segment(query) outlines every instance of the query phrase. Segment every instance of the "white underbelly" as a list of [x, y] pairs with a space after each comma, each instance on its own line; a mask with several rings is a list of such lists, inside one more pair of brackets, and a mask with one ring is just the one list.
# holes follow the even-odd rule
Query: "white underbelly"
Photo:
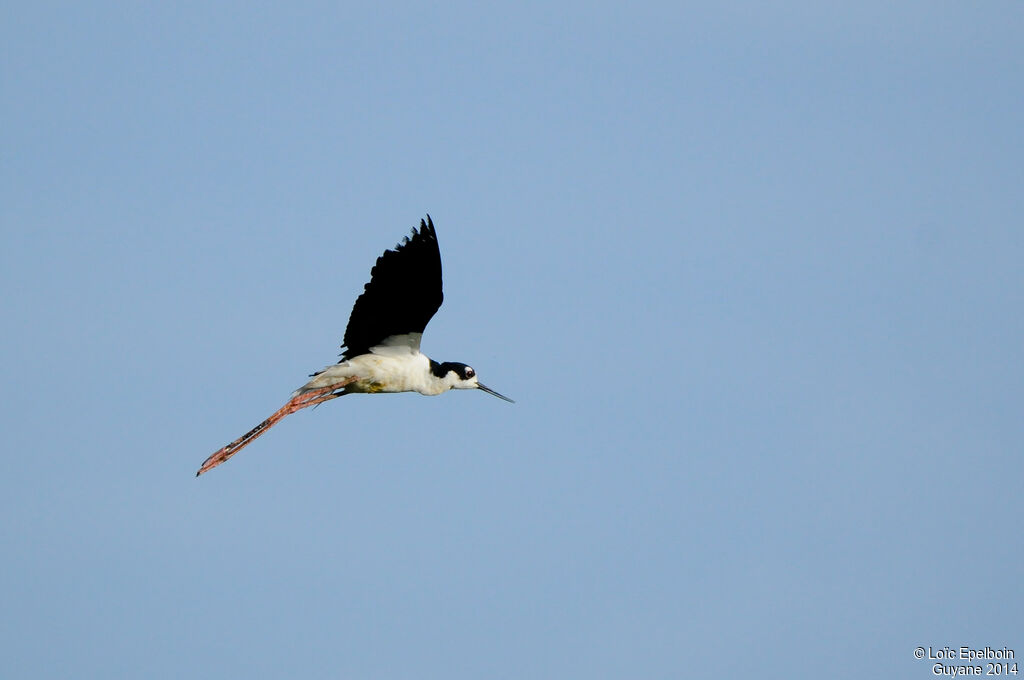
[[322, 388], [354, 378], [357, 379], [345, 387], [346, 391], [371, 393], [382, 392], [403, 392], [412, 391], [432, 395], [426, 378], [429, 374], [429, 359], [424, 355], [417, 352], [396, 356], [369, 354], [361, 355], [344, 362], [326, 367], [296, 392], [296, 394]]

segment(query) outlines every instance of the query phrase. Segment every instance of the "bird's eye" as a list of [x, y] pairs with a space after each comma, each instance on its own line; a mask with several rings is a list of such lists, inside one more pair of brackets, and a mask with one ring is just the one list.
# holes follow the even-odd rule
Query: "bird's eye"
[[472, 378], [475, 374], [475, 372], [473, 368], [469, 367], [467, 367], [465, 371], [466, 378]]

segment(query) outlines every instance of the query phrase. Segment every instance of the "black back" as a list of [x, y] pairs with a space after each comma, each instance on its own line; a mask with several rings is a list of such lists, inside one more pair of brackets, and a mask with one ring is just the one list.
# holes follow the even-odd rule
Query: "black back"
[[420, 226], [392, 250], [385, 251], [377, 260], [371, 271], [371, 279], [364, 287], [351, 312], [344, 338], [342, 360], [369, 352], [369, 348], [380, 344], [390, 336], [422, 332], [443, 301], [441, 258], [435, 230], [429, 215], [425, 221], [421, 220]]

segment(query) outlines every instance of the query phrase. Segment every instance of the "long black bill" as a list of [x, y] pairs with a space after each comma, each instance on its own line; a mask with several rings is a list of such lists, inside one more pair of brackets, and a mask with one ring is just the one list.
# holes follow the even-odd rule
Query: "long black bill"
[[497, 397], [511, 403], [516, 403], [511, 399], [489, 388], [482, 384], [478, 383], [477, 388], [487, 393]]

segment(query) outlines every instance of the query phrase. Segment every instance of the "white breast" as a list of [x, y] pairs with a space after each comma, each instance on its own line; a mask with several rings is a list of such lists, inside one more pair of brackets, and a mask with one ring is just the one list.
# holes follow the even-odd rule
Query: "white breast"
[[403, 392], [412, 391], [427, 395], [437, 395], [448, 388], [430, 372], [430, 361], [425, 355], [408, 347], [387, 346], [373, 348], [371, 353], [357, 356], [347, 361], [326, 367], [295, 393], [298, 394], [320, 388], [354, 377], [358, 380], [347, 387], [349, 392]]

